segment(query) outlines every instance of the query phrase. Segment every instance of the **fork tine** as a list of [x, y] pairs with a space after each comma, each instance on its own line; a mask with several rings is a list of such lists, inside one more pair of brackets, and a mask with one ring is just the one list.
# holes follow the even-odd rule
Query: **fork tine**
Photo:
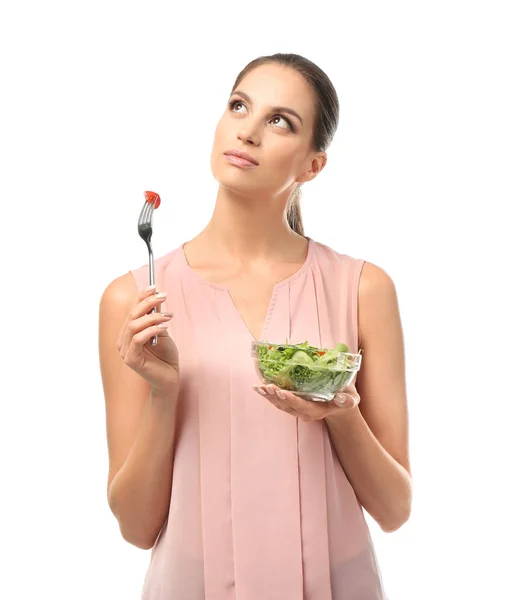
[[144, 223], [150, 223], [152, 222], [152, 218], [154, 211], [154, 205], [150, 204], [149, 202], [145, 201], [145, 203], [143, 207], [142, 208], [139, 218], [139, 225], [143, 224]]

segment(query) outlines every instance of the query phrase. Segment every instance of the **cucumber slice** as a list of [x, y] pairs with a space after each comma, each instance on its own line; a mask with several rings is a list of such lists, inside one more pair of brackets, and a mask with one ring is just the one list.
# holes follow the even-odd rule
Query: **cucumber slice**
[[339, 352], [343, 352], [348, 353], [349, 351], [348, 345], [347, 347], [346, 344], [342, 343], [337, 343], [335, 347], [335, 351], [336, 350]]
[[291, 358], [291, 362], [293, 362], [299, 364], [311, 364], [314, 362], [311, 358], [306, 352], [302, 350], [299, 350], [295, 352]]

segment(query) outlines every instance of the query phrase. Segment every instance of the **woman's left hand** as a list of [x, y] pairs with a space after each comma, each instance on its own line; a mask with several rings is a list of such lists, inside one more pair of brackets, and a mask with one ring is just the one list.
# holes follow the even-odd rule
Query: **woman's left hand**
[[355, 384], [351, 383], [344, 390], [337, 394], [333, 400], [328, 402], [323, 402], [306, 400], [298, 396], [291, 392], [281, 389], [277, 386], [271, 384], [251, 386], [256, 392], [263, 395], [274, 405], [278, 408], [306, 422], [317, 421], [344, 410], [355, 408], [360, 403], [360, 397], [356, 389]]

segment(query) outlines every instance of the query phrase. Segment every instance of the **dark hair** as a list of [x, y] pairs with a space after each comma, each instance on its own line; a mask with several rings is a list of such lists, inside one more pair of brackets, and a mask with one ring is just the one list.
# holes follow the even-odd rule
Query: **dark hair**
[[[273, 63], [292, 68], [304, 76], [314, 93], [316, 111], [311, 146], [314, 151], [326, 151], [332, 140], [338, 125], [339, 117], [339, 105], [337, 93], [328, 76], [315, 64], [309, 60], [297, 54], [287, 53], [277, 53], [272, 55], [259, 57], [250, 62], [238, 75], [232, 89], [232, 94], [243, 78], [254, 69], [260, 66]], [[304, 237], [304, 233], [300, 203], [301, 192], [299, 183], [293, 191], [289, 199], [287, 207], [287, 218], [291, 229]]]

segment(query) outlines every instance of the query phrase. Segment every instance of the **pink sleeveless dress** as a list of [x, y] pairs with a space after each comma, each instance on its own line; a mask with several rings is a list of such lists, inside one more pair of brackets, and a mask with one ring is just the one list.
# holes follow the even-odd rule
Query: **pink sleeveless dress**
[[[168, 330], [179, 348], [181, 377], [171, 497], [169, 514], [152, 550], [141, 596], [142, 600], [387, 600], [373, 544], [362, 508], [338, 460], [324, 421], [304, 422], [280, 410], [251, 388], [260, 382], [250, 354], [253, 337], [236, 308], [228, 290], [201, 278], [188, 264], [183, 249], [184, 244], [154, 261], [157, 290], [169, 293], [161, 309], [175, 313]], [[306, 340], [317, 347], [332, 347], [338, 342], [345, 342], [353, 352], [358, 352], [357, 300], [359, 278], [364, 261], [339, 253], [309, 238], [308, 258], [298, 272], [274, 286], [261, 337], [263, 341], [299, 343]], [[140, 291], [149, 284], [148, 264], [131, 271]]]

